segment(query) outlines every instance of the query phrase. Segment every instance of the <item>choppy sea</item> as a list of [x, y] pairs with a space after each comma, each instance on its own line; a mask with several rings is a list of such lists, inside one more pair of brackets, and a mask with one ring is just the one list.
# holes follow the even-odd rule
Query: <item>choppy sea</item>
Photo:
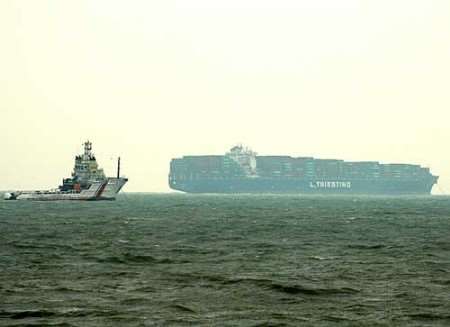
[[255, 196], [249, 195], [233, 196], [158, 194], [122, 194], [115, 202], [50, 202], [0, 201], [0, 326], [340, 326], [450, 326], [450, 197], [388, 198], [379, 197]]

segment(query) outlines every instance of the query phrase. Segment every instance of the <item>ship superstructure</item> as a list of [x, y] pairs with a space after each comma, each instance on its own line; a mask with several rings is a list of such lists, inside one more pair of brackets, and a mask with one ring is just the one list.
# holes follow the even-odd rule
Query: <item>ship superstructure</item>
[[244, 171], [245, 175], [249, 177], [257, 177], [257, 171], [256, 152], [254, 152], [250, 149], [241, 145], [238, 145], [231, 148], [229, 152], [226, 153], [226, 156], [231, 159], [238, 164], [240, 168]]
[[5, 194], [5, 199], [10, 200], [114, 200], [116, 196], [126, 183], [128, 179], [120, 176], [120, 157], [118, 160], [117, 177], [106, 177], [104, 171], [99, 167], [95, 156], [92, 151], [92, 144], [89, 140], [84, 143], [84, 153], [75, 157], [75, 163], [73, 171], [70, 178], [64, 178], [61, 185], [56, 189], [44, 191], [17, 191]]
[[431, 174], [429, 168], [411, 164], [382, 164], [376, 161], [354, 162], [332, 159], [316, 159], [312, 157], [272, 156], [257, 156], [255, 152], [242, 146], [236, 146], [224, 155], [186, 156], [172, 160], [170, 165], [169, 184], [172, 189], [192, 193], [281, 193], [346, 194], [430, 194], [432, 187], [437, 183], [438, 177]]

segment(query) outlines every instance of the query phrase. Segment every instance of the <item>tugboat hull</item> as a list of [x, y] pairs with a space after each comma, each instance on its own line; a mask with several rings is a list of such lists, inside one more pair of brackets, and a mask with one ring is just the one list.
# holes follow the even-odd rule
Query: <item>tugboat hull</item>
[[117, 194], [127, 182], [127, 178], [109, 178], [105, 181], [93, 182], [88, 188], [79, 192], [67, 191], [20, 191], [5, 194], [5, 200], [21, 200], [44, 201], [60, 201], [64, 200], [85, 201], [115, 200]]

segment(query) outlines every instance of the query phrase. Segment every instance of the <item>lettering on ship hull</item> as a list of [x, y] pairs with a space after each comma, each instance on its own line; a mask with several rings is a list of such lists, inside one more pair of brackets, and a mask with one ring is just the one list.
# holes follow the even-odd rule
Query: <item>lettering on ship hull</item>
[[310, 182], [309, 187], [313, 189], [350, 189], [352, 188], [352, 184], [351, 182], [339, 181], [316, 181], [314, 182]]

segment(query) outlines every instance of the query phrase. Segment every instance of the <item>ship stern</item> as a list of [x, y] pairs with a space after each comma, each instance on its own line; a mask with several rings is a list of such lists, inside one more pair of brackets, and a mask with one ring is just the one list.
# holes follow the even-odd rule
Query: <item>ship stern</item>
[[108, 178], [105, 186], [102, 192], [98, 195], [98, 200], [115, 200], [116, 196], [128, 181], [128, 179], [123, 177], [119, 177], [121, 178]]

